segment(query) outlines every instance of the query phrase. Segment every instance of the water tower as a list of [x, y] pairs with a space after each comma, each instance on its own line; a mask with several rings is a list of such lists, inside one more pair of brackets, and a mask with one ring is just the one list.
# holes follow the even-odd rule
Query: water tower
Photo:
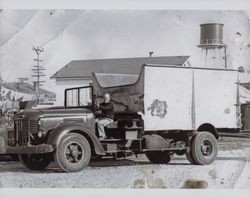
[[202, 59], [206, 62], [204, 62], [205, 67], [207, 67], [208, 63], [212, 61], [212, 67], [217, 67], [221, 68], [222, 67], [227, 68], [226, 47], [227, 47], [223, 42], [223, 26], [225, 25], [218, 23], [207, 23], [205, 24], [201, 24], [200, 27], [200, 45], [197, 47], [200, 47], [202, 51], [201, 55], [206, 56]]

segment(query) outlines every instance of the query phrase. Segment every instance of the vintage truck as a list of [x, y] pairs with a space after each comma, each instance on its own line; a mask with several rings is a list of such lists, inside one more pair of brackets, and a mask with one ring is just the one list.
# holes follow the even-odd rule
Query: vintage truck
[[[216, 158], [218, 150], [218, 131], [239, 130], [241, 126], [240, 114], [238, 77], [241, 70], [187, 67], [171, 65], [143, 64], [139, 75], [130, 75], [93, 73], [93, 82], [90, 86], [65, 89], [65, 103], [63, 107], [56, 107], [44, 109], [32, 109], [19, 112], [13, 117], [12, 122], [14, 129], [8, 131], [8, 134], [0, 138], [1, 145], [0, 153], [18, 154], [21, 161], [26, 167], [32, 170], [43, 170], [54, 160], [63, 171], [70, 172], [80, 171], [88, 165], [91, 158], [103, 156], [126, 157], [127, 155], [145, 153], [151, 163], [169, 163], [173, 154], [186, 155], [191, 164], [204, 165], [211, 164]], [[113, 123], [106, 127], [107, 139], [99, 140], [95, 120], [99, 114], [94, 105], [100, 102], [104, 93], [110, 93], [115, 107], [115, 118]]]

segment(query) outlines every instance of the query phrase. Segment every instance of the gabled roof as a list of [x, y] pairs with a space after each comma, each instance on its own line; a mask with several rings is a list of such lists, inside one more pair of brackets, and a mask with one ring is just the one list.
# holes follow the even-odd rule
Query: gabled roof
[[190, 56], [165, 56], [163, 57], [146, 57], [132, 58], [110, 59], [103, 59], [81, 60], [74, 60], [65, 66], [60, 70], [54, 74], [51, 78], [90, 78], [93, 73], [105, 73], [128, 74], [139, 74], [141, 66], [146, 63], [157, 64], [162, 64], [182, 66], [187, 60]]

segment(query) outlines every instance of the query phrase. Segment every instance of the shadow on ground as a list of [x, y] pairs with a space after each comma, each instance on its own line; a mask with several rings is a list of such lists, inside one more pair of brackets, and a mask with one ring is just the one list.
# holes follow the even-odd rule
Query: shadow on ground
[[[131, 166], [135, 166], [148, 165], [152, 164], [145, 158], [143, 159], [137, 158], [127, 159], [123, 159], [103, 158], [105, 159], [92, 160], [89, 165], [87, 169], [104, 168], [110, 167]], [[56, 165], [53, 161], [50, 166], [43, 171], [31, 171], [25, 168], [20, 162], [14, 161], [3, 161], [5, 162], [0, 162], [0, 173], [3, 172], [14, 172], [35, 173], [63, 173]], [[178, 166], [182, 165], [189, 166], [198, 166], [196, 165], [191, 165], [186, 159], [185, 161], [185, 157], [179, 156], [178, 157], [174, 157], [172, 162], [169, 163], [169, 165], [174, 165]], [[248, 159], [245, 157], [217, 157], [216, 160], [219, 161], [225, 161], [229, 160], [238, 161], [245, 161]]]

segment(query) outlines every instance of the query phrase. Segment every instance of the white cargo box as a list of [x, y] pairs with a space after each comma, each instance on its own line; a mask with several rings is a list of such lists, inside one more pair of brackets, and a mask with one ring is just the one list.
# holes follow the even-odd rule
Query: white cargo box
[[[108, 78], [108, 74], [94, 74], [94, 80], [95, 94], [103, 94], [107, 92], [111, 94], [113, 100], [117, 102], [115, 109], [116, 111], [137, 112], [141, 114], [144, 121], [144, 131], [161, 130], [192, 130], [196, 129], [201, 125], [207, 123], [211, 124], [217, 128], [240, 128], [240, 118], [239, 99], [238, 70], [202, 68], [146, 64], [142, 68], [137, 81], [129, 75], [131, 83], [126, 85], [124, 84], [106, 87], [103, 84], [102, 80], [106, 75], [105, 79], [111, 79], [115, 77]], [[126, 78], [126, 76], [117, 74], [115, 78], [120, 79]], [[112, 84], [111, 80], [108, 84]]]
[[238, 72], [231, 70], [223, 70], [211, 69], [176, 67], [161, 67], [145, 66], [144, 103], [144, 108], [145, 112], [144, 119], [144, 130], [151, 130], [194, 129], [198, 128], [202, 124], [209, 123], [218, 128], [237, 128], [237, 114], [236, 110], [237, 98], [237, 76]]

